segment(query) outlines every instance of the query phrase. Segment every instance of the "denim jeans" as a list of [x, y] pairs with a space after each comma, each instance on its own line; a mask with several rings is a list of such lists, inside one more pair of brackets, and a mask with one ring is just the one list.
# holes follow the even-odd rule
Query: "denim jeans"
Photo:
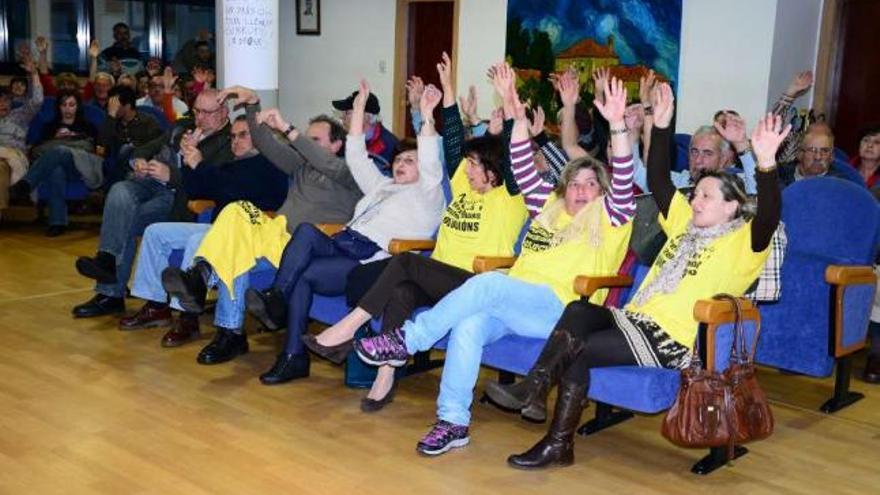
[[111, 297], [124, 297], [134, 258], [136, 246], [136, 237], [140, 235], [146, 227], [154, 223], [166, 220], [171, 212], [174, 202], [175, 190], [152, 179], [130, 179], [115, 183], [106, 197], [98, 250], [106, 252], [116, 257], [116, 274], [117, 282], [113, 284], [96, 284], [96, 292]]
[[231, 330], [235, 333], [242, 333], [245, 313], [245, 301], [244, 297], [247, 290], [250, 286], [250, 273], [247, 272], [235, 278], [231, 290], [225, 284], [221, 282], [218, 276], [212, 270], [212, 274], [208, 282], [208, 287], [217, 287], [218, 294], [215, 308], [214, 323], [216, 327]]
[[509, 334], [546, 339], [564, 310], [564, 306], [549, 286], [524, 282], [497, 272], [491, 272], [474, 276], [442, 299], [430, 310], [423, 312], [404, 324], [406, 347], [411, 354], [429, 349], [448, 332], [450, 333], [438, 400], [438, 418], [459, 425], [468, 425], [470, 421], [470, 408], [473, 398], [473, 392], [478, 376], [483, 347]]
[[[132, 287], [132, 295], [139, 298], [155, 302], [164, 302], [168, 299], [161, 280], [162, 271], [169, 266], [168, 262], [171, 252], [175, 250], [184, 249], [183, 262], [180, 268], [185, 269], [192, 264], [192, 259], [202, 239], [211, 226], [207, 224], [176, 222], [162, 222], [152, 224], [145, 229], [141, 242]], [[171, 305], [176, 309], [181, 309], [174, 299]]]
[[81, 176], [74, 165], [73, 155], [69, 149], [61, 146], [57, 146], [49, 150], [33, 163], [23, 178], [30, 184], [31, 188], [36, 190], [43, 183], [48, 183], [48, 225], [61, 225], [66, 226], [68, 222], [68, 214], [65, 196], [66, 188], [68, 182]]

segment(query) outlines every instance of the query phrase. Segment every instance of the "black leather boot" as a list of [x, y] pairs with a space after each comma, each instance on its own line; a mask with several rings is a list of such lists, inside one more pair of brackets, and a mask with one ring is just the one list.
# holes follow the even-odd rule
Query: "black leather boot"
[[213, 340], [201, 350], [197, 357], [197, 363], [208, 365], [217, 364], [229, 361], [240, 355], [246, 354], [249, 350], [248, 340], [245, 333], [236, 333], [230, 329], [218, 327]]
[[308, 353], [304, 352], [300, 354], [290, 354], [283, 352], [278, 355], [275, 363], [271, 369], [260, 376], [260, 381], [265, 385], [273, 385], [287, 382], [299, 378], [304, 378], [309, 376], [310, 366], [310, 358]]
[[572, 337], [570, 333], [563, 329], [555, 329], [551, 334], [537, 361], [523, 380], [514, 384], [506, 385], [496, 382], [489, 382], [486, 387], [486, 394], [493, 403], [507, 409], [518, 410], [525, 419], [536, 422], [546, 422], [546, 407], [547, 397], [550, 387], [557, 381], [559, 376], [569, 365], [582, 348], [582, 341]]
[[260, 321], [260, 323], [270, 331], [276, 331], [286, 327], [287, 319], [287, 301], [282, 292], [274, 288], [270, 288], [262, 291], [252, 289], [248, 289], [245, 295], [246, 307], [247, 311]]
[[162, 271], [162, 284], [169, 296], [178, 298], [182, 308], [187, 312], [200, 314], [204, 311], [207, 292], [207, 280], [212, 270], [209, 264], [203, 261], [199, 261], [185, 271], [175, 267], [169, 267]]
[[518, 455], [513, 455], [508, 458], [508, 464], [513, 467], [523, 469], [538, 469], [553, 465], [566, 466], [571, 465], [574, 461], [573, 447], [575, 431], [578, 425], [583, 409], [586, 404], [586, 391], [583, 384], [575, 382], [564, 381], [559, 384], [557, 400], [553, 418], [548, 433], [536, 444], [526, 452]]
[[99, 283], [108, 284], [116, 283], [116, 259], [114, 255], [102, 251], [98, 251], [95, 257], [79, 257], [76, 261], [75, 265], [77, 270], [82, 276], [95, 280]]

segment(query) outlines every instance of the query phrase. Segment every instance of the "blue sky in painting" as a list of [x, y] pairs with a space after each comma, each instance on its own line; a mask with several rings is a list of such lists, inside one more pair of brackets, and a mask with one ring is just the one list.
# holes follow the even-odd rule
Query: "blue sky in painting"
[[574, 43], [585, 38], [592, 38], [601, 43], [605, 42], [609, 34], [614, 34], [616, 49], [622, 63], [627, 65], [642, 63], [662, 72], [673, 80], [677, 79], [678, 70], [682, 7], [682, 0], [508, 0], [508, 20], [516, 16], [522, 20], [524, 27], [543, 30], [548, 33], [553, 43], [554, 53], [559, 53]]

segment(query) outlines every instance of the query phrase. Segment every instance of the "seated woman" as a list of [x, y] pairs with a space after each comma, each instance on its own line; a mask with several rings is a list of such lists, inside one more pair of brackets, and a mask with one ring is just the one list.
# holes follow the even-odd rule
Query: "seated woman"
[[857, 169], [866, 183], [869, 190], [874, 189], [880, 179], [880, 126], [874, 125], [862, 129], [859, 136], [859, 146], [858, 155], [851, 160], [852, 165]]
[[42, 133], [42, 140], [33, 152], [36, 159], [18, 185], [18, 190], [27, 192], [38, 187], [44, 182], [49, 184], [48, 201], [48, 227], [46, 235], [50, 237], [61, 235], [66, 229], [68, 221], [65, 191], [68, 181], [80, 177], [89, 189], [98, 189], [103, 183], [103, 159], [95, 153], [97, 130], [84, 116], [83, 107], [77, 92], [63, 91], [57, 95], [55, 119], [44, 126]]
[[698, 326], [692, 315], [695, 302], [722, 293], [742, 295], [759, 275], [769, 254], [771, 238], [779, 222], [781, 200], [775, 167], [775, 152], [791, 128], [781, 129], [781, 119], [770, 114], [753, 131], [751, 141], [757, 160], [758, 209], [753, 218], [741, 178], [722, 172], [708, 172], [698, 179], [689, 205], [686, 198], [676, 191], [670, 177], [670, 152], [673, 134], [669, 126], [673, 113], [673, 96], [669, 85], [664, 83], [655, 91], [654, 104], [655, 123], [648, 163], [649, 183], [660, 212], [660, 223], [669, 238], [631, 303], [621, 310], [602, 307], [590, 302], [577, 301], [568, 305], [535, 365], [524, 380], [514, 385], [489, 384], [486, 392], [494, 402], [509, 408], [525, 408], [536, 400], [545, 401], [547, 387], [559, 382], [558, 396], [549, 433], [524, 454], [510, 456], [507, 463], [516, 468], [539, 468], [554, 464], [567, 466], [573, 462], [573, 436], [584, 406], [592, 368], [611, 366], [649, 366], [677, 369], [688, 365]]
[[[232, 229], [209, 231], [195, 256], [203, 262], [195, 264], [221, 282], [221, 292], [238, 293], [235, 287], [253, 264], [253, 252], [263, 253], [279, 268], [271, 289], [263, 292], [249, 290], [246, 298], [248, 309], [271, 328], [288, 327], [287, 343], [271, 369], [260, 377], [263, 384], [274, 384], [309, 375], [309, 356], [302, 346], [301, 337], [306, 328], [313, 294], [339, 295], [344, 292], [347, 273], [361, 263], [389, 257], [385, 249], [392, 238], [422, 238], [430, 236], [436, 230], [445, 201], [442, 186], [442, 166], [439, 159], [438, 137], [432, 122], [427, 122], [421, 130], [417, 150], [409, 148], [398, 151], [392, 166], [393, 178], [386, 177], [375, 167], [366, 150], [362, 122], [369, 89], [363, 80], [354, 104], [351, 129], [346, 144], [346, 161], [357, 184], [364, 193], [345, 229], [332, 237], [327, 236], [313, 224], [301, 222], [280, 254], [272, 248], [236, 249], [228, 243], [276, 244], [279, 239], [287, 238], [284, 221], [274, 222], [275, 228], [265, 228], [253, 234], [246, 232], [242, 223], [234, 223]], [[214, 340], [201, 351], [198, 360], [204, 364], [222, 362], [248, 351], [247, 341], [242, 328], [228, 328], [220, 324]], [[431, 114], [443, 95], [431, 86], [422, 97], [421, 106], [426, 116]], [[178, 296], [185, 310], [192, 294], [166, 284], [169, 294]], [[228, 209], [231, 215], [248, 215], [242, 208]], [[263, 222], [258, 211], [250, 217], [253, 222]], [[227, 222], [222, 212], [215, 225]], [[233, 300], [244, 309], [244, 303], [239, 296]]]
[[[504, 88], [505, 106], [515, 118], [511, 141], [511, 161], [527, 203], [538, 206], [544, 200], [543, 208], [533, 221], [523, 243], [522, 254], [507, 275], [495, 272], [476, 275], [441, 299], [433, 308], [420, 314], [393, 332], [355, 341], [355, 348], [362, 360], [370, 364], [400, 366], [415, 352], [429, 349], [448, 332], [449, 339], [438, 399], [438, 421], [416, 447], [424, 455], [437, 455], [469, 443], [468, 428], [473, 391], [478, 375], [483, 347], [509, 334], [546, 339], [567, 303], [578, 298], [572, 289], [574, 274], [597, 274], [617, 271], [624, 258], [629, 240], [634, 206], [632, 191], [632, 157], [623, 120], [626, 97], [622, 82], [614, 80], [610, 89], [606, 89], [606, 103], [597, 105], [613, 126], [613, 178], [609, 179], [604, 164], [587, 157], [573, 161], [565, 169], [555, 194], [549, 194], [549, 185], [537, 178], [532, 157], [524, 106], [518, 101], [511, 69], [502, 67], [498, 85]], [[600, 304], [605, 296], [604, 292], [593, 297]]]
[[[490, 135], [464, 141], [464, 130], [451, 79], [448, 57], [444, 59], [438, 66], [443, 92], [443, 143], [453, 198], [442, 219], [434, 250], [430, 258], [411, 253], [395, 256], [372, 287], [360, 300], [357, 307], [340, 321], [317, 336], [305, 335], [304, 340], [307, 347], [321, 356], [338, 363], [342, 362], [351, 350], [351, 341], [359, 327], [376, 315], [382, 315], [382, 332], [389, 332], [399, 327], [417, 307], [434, 304], [472, 276], [474, 256], [512, 256], [514, 245], [527, 217], [524, 202], [516, 187], [505, 188], [501, 170], [510, 168], [500, 163], [508, 158], [502, 155], [502, 139]], [[360, 404], [364, 412], [378, 411], [393, 399], [394, 371], [391, 366], [382, 366], [370, 391]], [[505, 179], [508, 184], [514, 181], [511, 177]]]

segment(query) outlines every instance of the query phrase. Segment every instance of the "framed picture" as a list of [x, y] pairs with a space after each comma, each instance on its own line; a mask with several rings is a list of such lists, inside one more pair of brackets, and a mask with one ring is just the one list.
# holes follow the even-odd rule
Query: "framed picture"
[[296, 0], [296, 27], [298, 35], [320, 35], [320, 0]]

